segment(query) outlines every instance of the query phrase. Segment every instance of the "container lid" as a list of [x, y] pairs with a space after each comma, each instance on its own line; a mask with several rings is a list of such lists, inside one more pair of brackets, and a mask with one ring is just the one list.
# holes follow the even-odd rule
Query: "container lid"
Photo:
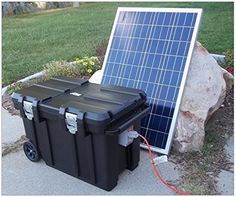
[[29, 101], [34, 103], [36, 102], [35, 106], [40, 117], [44, 119], [47, 114], [57, 115], [58, 114], [63, 117], [66, 116], [65, 112], [77, 114], [77, 118], [81, 117], [87, 123], [92, 123], [107, 124], [118, 119], [126, 114], [143, 106], [146, 100], [146, 95], [143, 91], [135, 89], [109, 85], [101, 85], [90, 83], [86, 80], [64, 77], [54, 78], [49, 80], [15, 92], [12, 97], [16, 108], [21, 109], [23, 101]]
[[15, 99], [19, 99], [19, 97], [23, 97], [27, 98], [25, 100], [31, 101], [36, 100], [42, 102], [49, 99], [61, 94], [69, 91], [83, 84], [88, 82], [87, 80], [77, 79], [66, 77], [58, 77], [56, 78], [51, 78], [51, 79], [34, 85], [30, 87], [24, 88], [20, 90], [15, 92], [12, 96], [13, 100]]
[[130, 88], [126, 88], [117, 86], [105, 85], [101, 85], [90, 83], [86, 83], [70, 91], [60, 95], [54, 98], [43, 103], [41, 106], [45, 109], [57, 110], [58, 112], [61, 108], [65, 108], [67, 112], [76, 113], [78, 111], [81, 113], [86, 113], [85, 120], [102, 121], [116, 119], [140, 106], [144, 104], [146, 100], [146, 95], [143, 91]]

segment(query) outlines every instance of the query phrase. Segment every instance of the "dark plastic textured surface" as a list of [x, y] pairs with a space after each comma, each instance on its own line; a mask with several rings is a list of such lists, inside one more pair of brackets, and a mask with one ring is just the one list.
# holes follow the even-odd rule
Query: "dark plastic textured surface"
[[[138, 166], [139, 158], [139, 139], [135, 139], [133, 143], [126, 147], [119, 145], [118, 140], [119, 133], [132, 126], [138, 131], [140, 130], [140, 121], [149, 112], [149, 108], [145, 106], [146, 96], [143, 91], [133, 89], [114, 86], [106, 86], [89, 83], [85, 80], [72, 79], [68, 78], [54, 78], [39, 84], [36, 84], [31, 87], [15, 92], [12, 98], [16, 108], [20, 109], [24, 124], [26, 135], [39, 151], [46, 164], [59, 170], [97, 186], [108, 191], [115, 187], [120, 173], [125, 169], [133, 170]], [[71, 134], [66, 127], [65, 116], [66, 111], [77, 115], [77, 124], [78, 132]], [[29, 120], [24, 114], [23, 105], [23, 101], [29, 101], [33, 103], [33, 120]]]
[[46, 108], [58, 110], [62, 107], [67, 109], [68, 112], [76, 113], [76, 110], [79, 109], [79, 111], [86, 114], [85, 119], [91, 122], [92, 120], [94, 125], [98, 122], [110, 120], [119, 118], [126, 113], [144, 104], [146, 98], [144, 92], [131, 89], [127, 89], [122, 87], [110, 86], [103, 86], [91, 83], [87, 83], [65, 94], [60, 95], [55, 98], [44, 103], [44, 107]]

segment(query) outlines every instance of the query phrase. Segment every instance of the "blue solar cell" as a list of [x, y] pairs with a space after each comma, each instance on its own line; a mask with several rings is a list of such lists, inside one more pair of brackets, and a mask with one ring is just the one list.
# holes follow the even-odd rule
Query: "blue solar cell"
[[173, 72], [172, 75], [170, 82], [170, 85], [175, 86], [177, 83], [179, 75], [179, 72]]
[[181, 39], [182, 31], [183, 30], [182, 27], [176, 27], [176, 30], [174, 36], [173, 35], [174, 40], [179, 41]]
[[165, 13], [158, 13], [158, 17], [156, 25], [162, 25], [164, 21], [165, 15]]
[[184, 13], [180, 13], [179, 18], [177, 24], [179, 26], [184, 26], [186, 18], [186, 15], [188, 14]]
[[169, 25], [172, 17], [172, 14], [170, 13], [166, 13], [165, 15], [165, 19], [163, 25]]
[[164, 78], [163, 83], [169, 85], [169, 84], [171, 77], [172, 71], [166, 71], [164, 74]]
[[187, 26], [191, 26], [192, 21], [193, 17], [193, 14], [192, 13], [188, 13], [186, 18], [185, 25]]
[[[148, 137], [149, 141], [149, 142], [151, 145], [155, 144], [156, 139], [156, 135], [158, 135], [158, 133], [154, 131], [152, 133], [151, 130], [148, 129], [147, 132]], [[158, 139], [160, 139], [159, 136]]]
[[176, 55], [178, 50], [179, 42], [175, 41], [174, 42], [173, 40], [171, 49], [170, 54]]
[[162, 54], [162, 52], [164, 49], [165, 42], [163, 41], [159, 41], [157, 46], [155, 47], [157, 47], [157, 51], [156, 52], [160, 54]]
[[163, 116], [159, 119], [161, 119], [159, 124], [158, 129], [160, 131], [167, 132], [166, 129], [168, 122], [169, 118], [168, 120], [168, 117]]
[[175, 88], [173, 87], [169, 87], [166, 99], [168, 101], [172, 101], [173, 97], [174, 99]]
[[111, 37], [111, 44], [107, 51], [106, 58], [104, 62], [105, 69], [103, 70], [102, 84], [110, 84], [143, 89], [147, 94], [147, 102], [151, 107], [151, 114], [142, 120], [141, 133], [145, 135], [152, 147], [156, 147], [164, 153], [168, 153], [169, 149], [166, 145], [170, 137], [170, 128], [172, 128], [172, 120], [176, 110], [176, 105], [183, 76], [186, 66], [186, 62], [189, 52], [191, 43], [195, 38], [193, 35], [194, 28], [199, 25], [196, 24], [197, 16], [202, 12], [196, 11], [180, 12], [171, 8], [168, 12], [150, 11], [141, 11], [143, 10], [130, 11], [127, 7], [127, 11], [122, 10], [118, 11], [117, 22], [114, 26], [114, 33]]

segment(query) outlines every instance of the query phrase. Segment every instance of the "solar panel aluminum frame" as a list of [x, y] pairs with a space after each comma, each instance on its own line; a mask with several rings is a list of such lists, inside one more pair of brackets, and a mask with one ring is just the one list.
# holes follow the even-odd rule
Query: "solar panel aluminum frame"
[[[156, 8], [134, 7], [119, 7], [117, 10], [111, 33], [106, 52], [103, 64], [101, 71], [100, 79], [98, 79], [97, 83], [101, 84], [102, 80], [102, 79], [106, 66], [110, 49], [115, 31], [120, 12], [124, 11], [137, 12], [160, 12], [181, 13], [196, 13], [197, 15], [195, 24], [189, 49], [186, 61], [182, 79], [176, 103], [172, 121], [171, 124], [168, 137], [166, 144], [165, 149], [163, 149], [153, 146], [151, 146], [151, 150], [155, 152], [157, 152], [168, 155], [170, 149], [174, 134], [174, 130], [176, 125], [176, 122], [180, 106], [183, 93], [186, 80], [193, 51], [197, 35], [201, 20], [202, 10], [203, 9], [197, 8], [193, 8], [195, 9], [189, 8]], [[147, 146], [144, 144], [140, 144], [141, 147], [147, 149]]]

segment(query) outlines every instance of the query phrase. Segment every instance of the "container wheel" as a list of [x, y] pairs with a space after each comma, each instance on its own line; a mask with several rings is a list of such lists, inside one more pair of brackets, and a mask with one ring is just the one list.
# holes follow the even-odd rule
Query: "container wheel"
[[33, 143], [29, 141], [25, 142], [23, 145], [23, 149], [26, 156], [30, 161], [35, 162], [36, 162], [40, 160], [40, 156], [39, 152]]

